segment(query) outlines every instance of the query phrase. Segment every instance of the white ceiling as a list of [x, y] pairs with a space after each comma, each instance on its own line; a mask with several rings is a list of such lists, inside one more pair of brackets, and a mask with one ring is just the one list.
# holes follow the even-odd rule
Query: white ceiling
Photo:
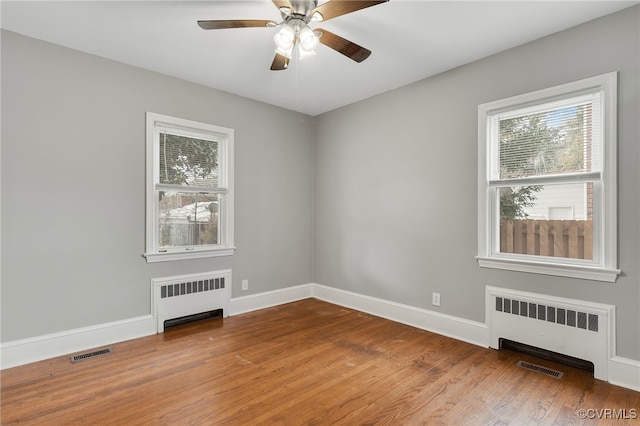
[[315, 28], [320, 26], [367, 48], [374, 53], [366, 60], [359, 64], [320, 44], [316, 55], [303, 61], [293, 60], [286, 71], [269, 71], [274, 54], [273, 28], [248, 28], [204, 31], [195, 22], [204, 19], [271, 19], [280, 22], [280, 14], [271, 0], [231, 1], [5, 1], [1, 1], [1, 27], [15, 32], [264, 102], [311, 115], [316, 115], [410, 83], [639, 3], [635, 1], [453, 1], [395, 0], [310, 26]]

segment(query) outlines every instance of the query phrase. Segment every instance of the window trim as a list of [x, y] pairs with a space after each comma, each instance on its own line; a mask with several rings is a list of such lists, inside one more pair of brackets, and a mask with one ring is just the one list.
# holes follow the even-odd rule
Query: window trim
[[[190, 259], [194, 259], [233, 255], [235, 253], [234, 238], [234, 175], [233, 171], [234, 163], [234, 130], [214, 125], [159, 114], [147, 111], [146, 118], [146, 243], [144, 256], [149, 263]], [[173, 126], [184, 129], [191, 129], [202, 132], [219, 134], [224, 136], [218, 156], [224, 174], [225, 190], [217, 192], [223, 196], [219, 206], [219, 217], [223, 218], [220, 225], [221, 240], [219, 245], [190, 246], [180, 249], [159, 251], [156, 246], [157, 235], [156, 231], [158, 212], [157, 213], [158, 203], [155, 202], [156, 180], [157, 174], [155, 157], [157, 148], [154, 138], [154, 133], [157, 123], [167, 126]]]
[[[610, 282], [615, 282], [621, 272], [617, 267], [617, 87], [617, 71], [537, 91], [479, 105], [478, 110], [478, 254], [476, 258], [480, 267]], [[601, 181], [602, 185], [599, 203], [593, 209], [601, 217], [594, 225], [594, 244], [598, 244], [599, 260], [586, 264], [569, 259], [538, 256], [495, 253], [492, 240], [493, 231], [492, 216], [492, 198], [489, 183], [490, 151], [489, 147], [488, 116], [505, 110], [521, 108], [577, 96], [595, 89], [603, 91], [603, 153]]]

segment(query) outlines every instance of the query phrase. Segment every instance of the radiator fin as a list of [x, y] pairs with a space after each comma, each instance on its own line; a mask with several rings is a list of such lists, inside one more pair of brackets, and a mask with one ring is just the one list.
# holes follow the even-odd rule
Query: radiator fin
[[160, 288], [160, 294], [161, 298], [175, 297], [182, 295], [217, 290], [225, 288], [225, 277], [218, 277], [209, 279], [197, 280], [179, 283], [174, 283], [166, 285], [162, 285]]
[[544, 305], [512, 299], [500, 297], [495, 298], [496, 303], [495, 307], [495, 311], [554, 323], [561, 325], [582, 329], [594, 332], [599, 332], [598, 315], [552, 306]]

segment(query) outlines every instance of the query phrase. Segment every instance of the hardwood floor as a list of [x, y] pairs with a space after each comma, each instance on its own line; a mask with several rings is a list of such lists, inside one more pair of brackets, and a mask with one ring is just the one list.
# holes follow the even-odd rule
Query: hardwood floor
[[[211, 319], [176, 327], [157, 335], [112, 345], [113, 353], [71, 364], [67, 356], [5, 370], [1, 374], [1, 425], [26, 424], [59, 425], [239, 425], [272, 424], [291, 425], [438, 424], [442, 425], [609, 424], [640, 424], [640, 394], [593, 379], [589, 373], [510, 351], [498, 351], [479, 347], [313, 299], [306, 300], [224, 319]], [[558, 379], [515, 366], [519, 359], [564, 372], [564, 378]]]

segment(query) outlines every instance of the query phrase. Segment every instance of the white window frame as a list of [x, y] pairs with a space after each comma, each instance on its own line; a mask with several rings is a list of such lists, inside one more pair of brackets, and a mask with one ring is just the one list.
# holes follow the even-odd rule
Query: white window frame
[[[617, 147], [617, 72], [611, 72], [606, 74], [550, 88], [479, 105], [478, 110], [478, 254], [476, 258], [480, 267], [550, 275], [609, 282], [614, 282], [621, 272], [617, 267]], [[599, 196], [594, 196], [594, 261], [577, 261], [573, 259], [503, 253], [499, 253], [499, 229], [496, 229], [496, 217], [499, 213], [490, 185], [490, 169], [491, 141], [489, 123], [492, 114], [533, 106], [595, 92], [601, 92], [603, 96], [602, 111], [602, 170], [599, 183]], [[525, 184], [533, 184], [532, 179]]]
[[[233, 170], [234, 160], [234, 130], [209, 124], [148, 112], [146, 116], [146, 250], [144, 256], [148, 263], [233, 255], [235, 251], [234, 240], [234, 175]], [[160, 249], [158, 242], [159, 238], [159, 199], [157, 186], [159, 182], [159, 127], [169, 128], [174, 127], [183, 131], [193, 131], [197, 133], [214, 135], [221, 140], [218, 143], [219, 180], [221, 184], [219, 210], [219, 225], [220, 239], [219, 244], [213, 245], [184, 246], [167, 249]]]

